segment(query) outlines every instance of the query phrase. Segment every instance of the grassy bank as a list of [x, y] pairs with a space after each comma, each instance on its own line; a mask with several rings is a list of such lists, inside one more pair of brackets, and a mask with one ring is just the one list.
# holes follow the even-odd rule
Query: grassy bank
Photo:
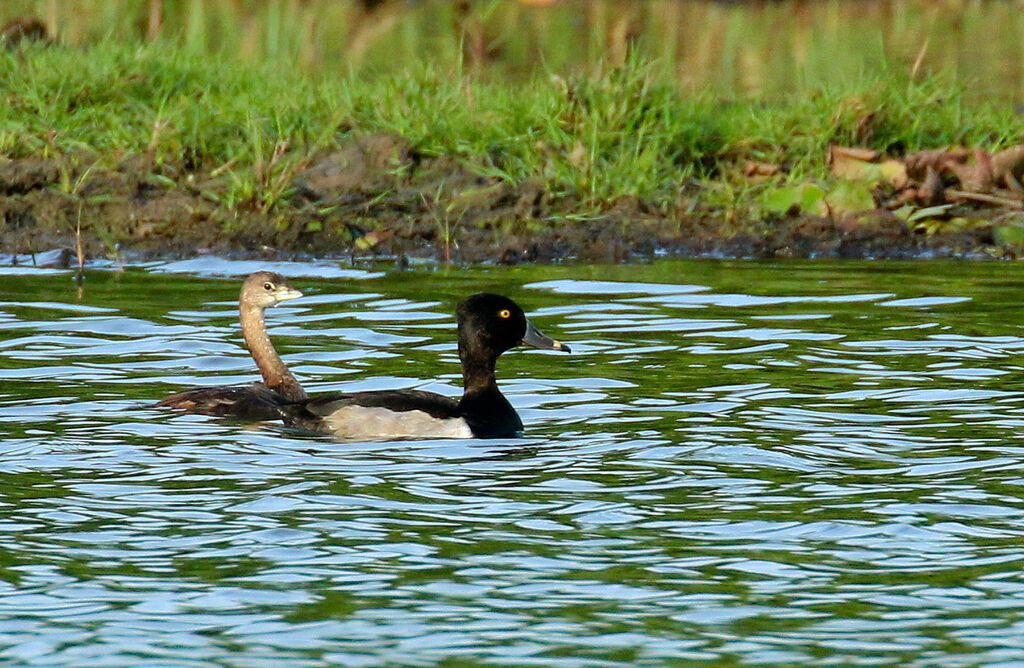
[[[17, 200], [45, 191], [64, 197], [64, 211], [101, 208], [123, 192], [103, 186], [109, 172], [124, 174], [136, 192], [183, 192], [205, 204], [204, 220], [225, 230], [242, 228], [253, 215], [279, 232], [337, 235], [339, 244], [371, 231], [387, 231], [387, 217], [375, 222], [371, 204], [394, 197], [412, 182], [422, 208], [409, 214], [433, 217], [435, 225], [466, 224], [465, 211], [490, 206], [498, 211], [481, 223], [494, 227], [497, 240], [504, 228], [502, 215], [521, 227], [555, 228], [624, 211], [615, 224], [628, 226], [630, 215], [663, 218], [678, 227], [696, 215], [714, 235], [764, 234], [774, 191], [813, 181], [827, 191], [835, 181], [827, 163], [829, 145], [856, 145], [895, 156], [953, 144], [994, 150], [1021, 142], [1024, 121], [1006, 104], [967, 103], [964, 88], [949, 78], [885, 71], [771, 101], [724, 101], [710, 96], [685, 95], [655, 68], [635, 60], [587, 76], [536, 75], [523, 85], [409, 67], [406, 74], [320, 79], [269, 63], [250, 65], [163, 43], [125, 45], [106, 41], [85, 49], [36, 46], [0, 52], [0, 157], [24, 167], [26, 161], [44, 160], [43, 177], [25, 180], [24, 171], [5, 173], [2, 190], [9, 230]], [[366, 196], [353, 207], [351, 197], [301, 197], [309, 170], [328, 154], [375, 165], [366, 182], [334, 181]], [[344, 157], [354, 138], [392, 136], [383, 156], [368, 156], [365, 145]], [[140, 231], [108, 221], [104, 235], [117, 244]], [[743, 171], [747, 163], [771, 164], [782, 168], [766, 178], [752, 178]], [[498, 203], [521, 199], [526, 187], [543, 203], [524, 211]], [[161, 232], [173, 234], [173, 221], [163, 221]]]
[[25, 15], [39, 16], [64, 45], [89, 46], [111, 36], [130, 41], [154, 40], [247, 63], [277, 61], [314, 76], [373, 76], [403, 72], [409, 64], [427, 61], [447, 73], [462, 68], [494, 81], [522, 81], [541, 69], [566, 74], [589, 72], [600, 62], [624, 63], [631, 53], [655, 63], [655, 69], [686, 93], [710, 91], [717, 97], [759, 97], [798, 93], [810, 85], [847, 80], [886, 68], [948, 71], [971, 84], [971, 96], [1024, 102], [1024, 67], [1018, 53], [1024, 18], [1018, 3], [965, 0], [816, 0], [774, 0], [770, 2], [569, 0], [219, 0], [6, 0], [0, 4], [0, 23]]

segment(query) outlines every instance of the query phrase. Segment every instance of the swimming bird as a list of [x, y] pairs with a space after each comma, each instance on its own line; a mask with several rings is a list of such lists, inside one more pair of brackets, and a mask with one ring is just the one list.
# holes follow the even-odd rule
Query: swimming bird
[[281, 406], [282, 414], [287, 425], [334, 436], [346, 440], [372, 440], [410, 438], [494, 438], [515, 436], [524, 429], [520, 417], [498, 388], [495, 378], [496, 360], [502, 353], [520, 344], [551, 350], [570, 352], [569, 346], [545, 336], [527, 319], [522, 309], [509, 298], [497, 294], [480, 293], [467, 298], [457, 306], [458, 350], [462, 368], [464, 391], [460, 399], [420, 390], [392, 390], [356, 392], [321, 396]]
[[242, 386], [199, 387], [180, 392], [161, 400], [157, 405], [185, 410], [190, 412], [216, 416], [241, 418], [247, 420], [273, 420], [281, 418], [280, 405], [307, 399], [307, 394], [279, 356], [266, 331], [264, 318], [266, 308], [303, 296], [301, 292], [291, 287], [283, 276], [275, 272], [260, 271], [249, 275], [243, 283], [240, 293], [239, 308], [241, 327], [246, 344], [263, 378], [263, 382]]

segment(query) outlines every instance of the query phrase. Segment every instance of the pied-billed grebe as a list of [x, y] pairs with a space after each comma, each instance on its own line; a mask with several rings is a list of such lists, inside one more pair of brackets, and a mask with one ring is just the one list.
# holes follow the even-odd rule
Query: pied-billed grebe
[[209, 415], [234, 417], [250, 420], [272, 420], [281, 418], [279, 407], [285, 403], [306, 400], [307, 394], [279, 356], [266, 331], [264, 319], [265, 310], [281, 302], [301, 297], [302, 293], [290, 286], [285, 278], [277, 273], [262, 271], [249, 275], [242, 285], [239, 302], [240, 320], [245, 341], [264, 381], [245, 386], [223, 386], [195, 388], [178, 393], [161, 400], [158, 405]]
[[500, 391], [495, 381], [496, 360], [502, 353], [519, 344], [570, 353], [569, 347], [540, 333], [512, 300], [500, 295], [482, 293], [470, 297], [458, 305], [458, 350], [462, 366], [464, 389], [461, 399], [415, 390], [370, 391], [322, 396], [280, 407], [286, 424], [350, 440], [373, 440], [403, 438], [493, 438], [514, 436], [522, 431], [522, 423], [517, 413]]

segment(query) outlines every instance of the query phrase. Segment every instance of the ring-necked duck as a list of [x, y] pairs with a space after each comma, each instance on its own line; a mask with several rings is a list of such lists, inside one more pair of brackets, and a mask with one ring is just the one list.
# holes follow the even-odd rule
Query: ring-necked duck
[[362, 439], [371, 440], [405, 438], [493, 438], [514, 436], [522, 431], [522, 423], [517, 413], [500, 391], [495, 381], [495, 361], [504, 352], [520, 344], [570, 353], [569, 347], [540, 333], [512, 300], [500, 295], [482, 293], [470, 297], [457, 306], [458, 350], [462, 366], [464, 390], [461, 400], [420, 390], [367, 391], [316, 397], [281, 407], [286, 424], [350, 440]]
[[157, 405], [185, 410], [194, 413], [251, 420], [275, 420], [281, 418], [280, 407], [286, 403], [304, 400], [308, 396], [278, 354], [266, 331], [264, 317], [266, 308], [274, 306], [281, 302], [301, 297], [303, 293], [291, 287], [285, 278], [278, 273], [259, 271], [247, 277], [241, 288], [239, 302], [240, 320], [245, 342], [262, 375], [263, 382], [244, 386], [199, 387], [177, 393], [160, 401]]

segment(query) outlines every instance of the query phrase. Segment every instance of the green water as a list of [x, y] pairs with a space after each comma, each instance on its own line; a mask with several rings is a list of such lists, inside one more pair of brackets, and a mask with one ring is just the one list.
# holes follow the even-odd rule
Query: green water
[[769, 263], [669, 261], [640, 266], [378, 271], [343, 269], [332, 263], [276, 264], [306, 296], [269, 312], [270, 333], [310, 392], [414, 386], [457, 395], [459, 382], [451, 314], [459, 298], [484, 289], [516, 298], [542, 330], [573, 345], [573, 356], [518, 349], [501, 358], [498, 381], [527, 424], [524, 439], [338, 443], [273, 426], [241, 424], [156, 410], [151, 403], [181, 387], [255, 379], [234, 321], [238, 279], [259, 264], [208, 260], [89, 273], [79, 289], [68, 272], [4, 267], [0, 308], [0, 661], [6, 665], [200, 666], [521, 665], [597, 666], [721, 664], [966, 665], [1024, 663], [1023, 395], [1020, 380], [1022, 267], [1004, 263]]

